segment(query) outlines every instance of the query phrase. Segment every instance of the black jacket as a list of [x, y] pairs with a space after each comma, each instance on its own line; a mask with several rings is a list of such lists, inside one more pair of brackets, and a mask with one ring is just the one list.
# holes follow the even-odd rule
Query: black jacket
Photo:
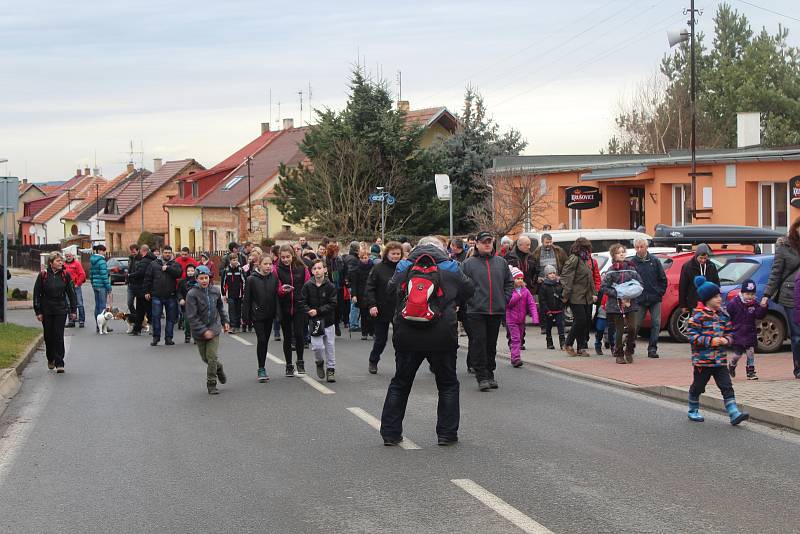
[[558, 280], [552, 281], [546, 278], [543, 283], [539, 286], [539, 290], [538, 294], [539, 298], [540, 314], [544, 314], [558, 312], [562, 312], [564, 307], [563, 300], [563, 288], [561, 284]]
[[180, 280], [178, 284], [177, 295], [178, 300], [185, 300], [187, 296], [189, 291], [192, 287], [196, 287], [198, 284], [196, 277], [187, 277]]
[[156, 260], [156, 257], [150, 252], [143, 257], [140, 257], [136, 260], [134, 268], [129, 268], [128, 283], [129, 287], [135, 291], [145, 291], [145, 279], [150, 263]]
[[246, 273], [241, 266], [240, 266], [235, 269], [229, 265], [222, 275], [221, 291], [223, 296], [230, 298], [242, 298], [244, 294], [245, 284], [247, 278]]
[[366, 308], [370, 308], [374, 306], [378, 308], [378, 315], [375, 320], [386, 322], [391, 322], [396, 304], [396, 295], [388, 290], [388, 284], [394, 274], [398, 264], [389, 262], [385, 259], [380, 262], [375, 264], [367, 280], [365, 299]]
[[[458, 338], [456, 308], [471, 298], [474, 291], [473, 282], [463, 274], [457, 262], [450, 260], [444, 251], [433, 245], [417, 246], [406, 259], [399, 262], [395, 273], [388, 285], [388, 290], [397, 296], [397, 304], [393, 324], [393, 345], [396, 351], [419, 351], [427, 353], [446, 351], [456, 351], [458, 347]], [[403, 300], [401, 296], [403, 285], [408, 279], [409, 270], [415, 260], [422, 254], [429, 254], [437, 263], [440, 272], [441, 288], [444, 294], [436, 301], [442, 315], [436, 322], [425, 324], [415, 324], [402, 318], [401, 314]]]
[[323, 318], [325, 327], [333, 325], [335, 321], [335, 312], [337, 304], [337, 288], [326, 278], [318, 287], [313, 277], [304, 284], [301, 291], [301, 307], [304, 313], [308, 313], [312, 309], [316, 309], [318, 313], [317, 317]]
[[534, 264], [532, 252], [525, 253], [519, 250], [518, 246], [516, 244], [510, 253], [506, 255], [505, 259], [509, 265], [516, 267], [522, 271], [526, 286], [531, 292], [535, 292], [537, 278], [535, 265]]
[[[149, 263], [143, 285], [145, 293], [160, 299], [164, 299], [177, 296], [177, 283], [182, 274], [182, 268], [174, 259], [167, 262], [160, 258], [158, 258]], [[161, 270], [163, 265], [167, 265], [166, 271]]]
[[684, 264], [681, 271], [679, 287], [679, 307], [694, 310], [697, 305], [699, 298], [697, 293], [697, 289], [694, 283], [694, 278], [699, 275], [703, 275], [709, 281], [715, 284], [719, 285], [720, 281], [717, 270], [716, 265], [710, 260], [705, 263], [705, 268], [704, 272], [695, 256], [694, 258]]
[[794, 289], [796, 276], [800, 268], [800, 255], [790, 245], [784, 244], [776, 247], [773, 263], [765, 290], [764, 295], [787, 307], [795, 308]]
[[477, 253], [462, 264], [463, 273], [474, 282], [474, 292], [467, 305], [466, 314], [505, 315], [505, 308], [512, 295], [513, 289], [513, 281], [506, 260], [496, 255], [481, 255]]
[[367, 282], [370, 274], [373, 268], [373, 263], [370, 259], [366, 265], [359, 260], [358, 264], [354, 269], [356, 270], [350, 272], [350, 287], [351, 295], [357, 297], [357, 307], [360, 309], [366, 309], [368, 300], [367, 297]]
[[353, 282], [352, 278], [355, 274], [357, 270], [359, 262], [357, 254], [349, 254], [342, 256], [344, 267], [343, 271], [345, 280], [345, 284], [347, 287], [351, 287]]
[[35, 281], [33, 293], [33, 307], [36, 315], [65, 315], [69, 313], [76, 313], [76, 296], [72, 280], [69, 274], [64, 269], [56, 273], [49, 266], [46, 271], [40, 272]]
[[[293, 317], [300, 309], [299, 302], [301, 289], [310, 276], [308, 270], [304, 266], [293, 266], [287, 267], [281, 261], [273, 269], [273, 273], [276, 275], [278, 283], [279, 312], [282, 317]], [[282, 285], [291, 285], [294, 289], [288, 292], [283, 292]]]
[[248, 278], [245, 286], [242, 304], [242, 318], [246, 321], [271, 322], [276, 316], [278, 312], [278, 280], [274, 274], [270, 272], [265, 275], [256, 270]]
[[644, 290], [641, 296], [637, 299], [638, 303], [645, 305], [655, 304], [661, 301], [667, 289], [667, 278], [661, 261], [656, 257], [648, 253], [644, 258], [640, 258], [637, 254], [631, 259], [635, 269], [641, 278]]

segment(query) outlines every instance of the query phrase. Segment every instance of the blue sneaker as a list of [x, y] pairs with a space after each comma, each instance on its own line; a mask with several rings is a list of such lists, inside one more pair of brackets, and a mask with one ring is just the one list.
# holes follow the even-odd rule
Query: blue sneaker
[[258, 371], [258, 382], [263, 383], [269, 381], [269, 377], [266, 372], [265, 368], [259, 368]]

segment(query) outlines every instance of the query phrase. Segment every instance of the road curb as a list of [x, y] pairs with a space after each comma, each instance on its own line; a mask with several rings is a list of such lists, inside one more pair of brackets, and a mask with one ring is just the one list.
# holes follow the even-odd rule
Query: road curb
[[43, 334], [40, 333], [29, 345], [13, 366], [5, 369], [0, 369], [0, 416], [4, 412], [6, 407], [11, 400], [18, 392], [21, 387], [21, 374], [34, 355], [38, 350], [43, 340]]

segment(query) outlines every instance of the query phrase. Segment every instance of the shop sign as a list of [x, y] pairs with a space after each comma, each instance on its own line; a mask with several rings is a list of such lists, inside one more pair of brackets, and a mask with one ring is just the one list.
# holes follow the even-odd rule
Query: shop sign
[[577, 186], [565, 188], [565, 204], [567, 208], [581, 210], [597, 208], [601, 200], [601, 193], [599, 188], [588, 186]]
[[790, 204], [795, 207], [800, 209], [800, 176], [794, 176], [789, 182]]

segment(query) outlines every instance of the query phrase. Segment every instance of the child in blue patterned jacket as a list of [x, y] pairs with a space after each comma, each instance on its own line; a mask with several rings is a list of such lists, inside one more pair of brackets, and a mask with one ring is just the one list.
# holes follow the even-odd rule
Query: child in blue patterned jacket
[[701, 422], [705, 419], [699, 412], [699, 399], [712, 375], [720, 390], [732, 425], [737, 425], [749, 418], [749, 414], [740, 411], [736, 403], [734, 391], [728, 367], [726, 348], [733, 343], [733, 327], [730, 318], [723, 309], [719, 286], [706, 280], [704, 276], [697, 276], [694, 280], [699, 300], [698, 304], [688, 322], [688, 335], [692, 350], [693, 382], [689, 390], [689, 405], [688, 418], [694, 422]]

